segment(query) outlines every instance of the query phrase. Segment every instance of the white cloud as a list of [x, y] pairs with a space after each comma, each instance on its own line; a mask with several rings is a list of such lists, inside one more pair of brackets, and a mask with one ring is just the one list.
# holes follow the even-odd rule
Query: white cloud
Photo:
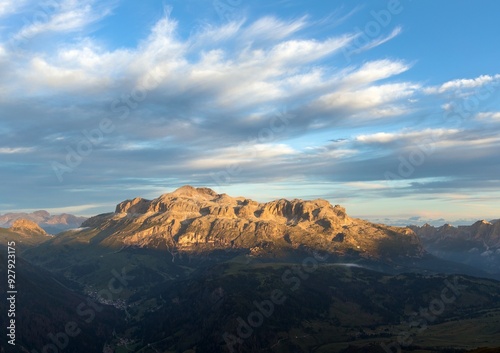
[[228, 22], [220, 26], [217, 26], [209, 24], [204, 25], [195, 32], [190, 40], [190, 47], [195, 48], [204, 47], [207, 43], [218, 43], [230, 40], [235, 38], [240, 31], [246, 20], [242, 19], [241, 20]]
[[350, 188], [364, 190], [376, 190], [385, 189], [387, 188], [387, 184], [380, 183], [376, 182], [346, 182], [348, 183], [344, 183], [344, 185]]
[[297, 63], [307, 63], [319, 59], [336, 51], [349, 44], [353, 37], [351, 36], [344, 36], [337, 38], [330, 38], [323, 42], [314, 40], [290, 40], [276, 45], [270, 52], [268, 58], [272, 63], [278, 63], [281, 65]]
[[[59, 66], [52, 65], [40, 57], [36, 57], [31, 60], [29, 67], [29, 72], [25, 76], [25, 80], [41, 88], [47, 88], [63, 90], [84, 90], [93, 88], [101, 90], [109, 86], [110, 82], [108, 77], [103, 77], [97, 72], [92, 73], [81, 68], [66, 68]], [[30, 87], [31, 90], [36, 87]]]
[[444, 148], [460, 150], [476, 154], [478, 152], [472, 150], [473, 148], [480, 149], [484, 149], [484, 155], [489, 154], [488, 147], [494, 147], [498, 148], [500, 145], [500, 136], [489, 137], [489, 136], [481, 137], [483, 136], [474, 136], [468, 139], [459, 138], [451, 139], [443, 139], [436, 141], [435, 146], [437, 148]]
[[390, 34], [384, 37], [381, 37], [373, 40], [367, 44], [359, 48], [354, 49], [353, 51], [354, 53], [358, 53], [372, 49], [385, 43], [393, 39], [402, 33], [402, 27], [398, 26], [390, 33]]
[[14, 37], [15, 40], [20, 40], [29, 39], [46, 32], [71, 32], [80, 30], [91, 24], [96, 22], [110, 14], [110, 9], [105, 6], [95, 6], [95, 0], [66, 0], [58, 4], [53, 10], [53, 12], [46, 10], [42, 12], [44, 16], [23, 27]]
[[0, 149], [0, 154], [20, 154], [29, 153], [35, 150], [31, 147], [19, 147], [15, 148], [3, 147], [1, 148]]
[[343, 79], [343, 83], [350, 85], [356, 85], [365, 84], [388, 78], [397, 75], [406, 71], [411, 68], [410, 66], [400, 61], [392, 61], [387, 59], [385, 60], [371, 61], [365, 64], [355, 71]]
[[382, 144], [391, 143], [399, 141], [405, 141], [411, 144], [426, 141], [436, 141], [439, 139], [448, 138], [457, 134], [461, 130], [453, 129], [426, 129], [418, 131], [402, 131], [390, 133], [382, 132], [371, 134], [360, 135], [356, 136], [355, 140], [362, 143], [371, 144]]
[[500, 121], [500, 112], [481, 112], [476, 115], [476, 119], [481, 120], [485, 120]]
[[444, 93], [450, 91], [460, 91], [466, 89], [472, 89], [484, 86], [488, 84], [497, 84], [500, 80], [500, 74], [491, 76], [489, 75], [482, 75], [476, 78], [472, 79], [461, 79], [453, 80], [446, 82], [439, 86], [429, 87], [425, 88], [424, 92], [429, 94]]
[[419, 85], [410, 83], [395, 83], [368, 87], [357, 90], [349, 91], [339, 91], [322, 96], [319, 100], [319, 105], [326, 109], [346, 109], [352, 112], [360, 112], [364, 111], [374, 117], [392, 116], [406, 111], [398, 106], [390, 106], [390, 103], [396, 102], [401, 99], [411, 97], [420, 87]]
[[260, 41], [264, 39], [271, 40], [280, 40], [286, 38], [307, 26], [308, 24], [306, 20], [308, 16], [305, 16], [297, 20], [288, 22], [282, 21], [273, 17], [265, 17], [256, 21], [247, 29], [246, 29], [242, 35], [242, 40], [255, 40], [257, 37]]
[[10, 15], [18, 11], [18, 9], [27, 1], [23, 0], [0, 0], [0, 17]]
[[251, 163], [254, 165], [263, 163], [267, 164], [271, 162], [276, 163], [279, 159], [298, 153], [293, 148], [285, 144], [273, 143], [258, 143], [254, 144], [249, 144], [236, 147], [231, 147], [215, 150], [206, 155], [201, 158], [192, 160], [187, 162], [186, 165], [189, 168], [211, 169], [216, 170], [221, 168], [224, 169], [230, 166], [240, 166]]

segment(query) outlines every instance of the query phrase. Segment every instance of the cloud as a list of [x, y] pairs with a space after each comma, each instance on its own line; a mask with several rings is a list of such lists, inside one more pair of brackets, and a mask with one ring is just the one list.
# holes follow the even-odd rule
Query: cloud
[[481, 120], [487, 120], [496, 121], [500, 121], [500, 112], [481, 112], [476, 114], [476, 119]]
[[41, 34], [49, 32], [72, 32], [80, 30], [100, 20], [104, 17], [110, 14], [110, 8], [105, 5], [96, 6], [96, 0], [64, 0], [59, 3], [54, 1], [49, 4], [53, 7], [44, 8], [38, 11], [41, 15], [33, 19], [33, 21], [22, 28], [15, 34], [13, 39], [17, 41], [22, 40], [31, 39]]
[[368, 51], [381, 45], [393, 39], [402, 33], [402, 27], [397, 25], [390, 34], [383, 36], [379, 36], [375, 38], [369, 38], [366, 34], [361, 32], [356, 34], [356, 39], [351, 46], [345, 49], [344, 52], [345, 57], [349, 60], [353, 54], [359, 54], [363, 52]]
[[369, 43], [360, 49], [362, 51], [370, 50], [371, 49], [381, 45], [391, 40], [396, 37], [402, 33], [402, 28], [401, 26], [397, 26], [390, 34], [384, 37], [381, 37], [374, 40]]
[[400, 74], [410, 69], [410, 65], [406, 64], [401, 61], [393, 61], [387, 59], [383, 60], [371, 61], [366, 63], [342, 80], [344, 84], [351, 85], [361, 85], [371, 83]]
[[27, 1], [21, 0], [0, 0], [0, 17], [2, 17], [16, 13], [25, 3]]
[[451, 91], [455, 91], [468, 90], [485, 86], [485, 85], [492, 84], [498, 85], [500, 81], [500, 74], [495, 75], [482, 75], [476, 78], [470, 79], [459, 79], [453, 80], [446, 82], [439, 86], [427, 87], [423, 92], [430, 94], [440, 94]]
[[33, 58], [30, 63], [29, 68], [29, 75], [25, 77], [25, 80], [37, 86], [45, 88], [54, 88], [66, 91], [76, 89], [103, 88], [109, 85], [109, 80], [96, 74], [93, 75], [87, 71], [80, 69], [72, 69], [60, 67], [50, 64], [41, 58]]
[[251, 165], [252, 168], [258, 168], [260, 163], [271, 164], [278, 164], [284, 157], [296, 155], [297, 151], [285, 144], [271, 144], [273, 143], [264, 144], [256, 143], [258, 144], [243, 145], [236, 147], [225, 148], [211, 151], [200, 156], [200, 158], [191, 160], [186, 163], [186, 168], [201, 170], [208, 170], [212, 171], [232, 166], [242, 168]]
[[9, 147], [0, 147], [0, 154], [20, 154], [32, 152], [34, 149], [35, 148], [27, 147], [17, 147], [13, 148]]
[[401, 105], [397, 105], [398, 101], [411, 97], [420, 89], [420, 85], [411, 83], [391, 83], [375, 86], [375, 85], [355, 90], [338, 91], [333, 93], [329, 93], [324, 95], [318, 99], [317, 103], [323, 109], [333, 111], [342, 109], [348, 112], [348, 114], [361, 116], [364, 118], [376, 118], [397, 116], [402, 114], [407, 110]]
[[421, 143], [425, 141], [430, 141], [434, 142], [457, 135], [460, 131], [457, 129], [423, 129], [425, 130], [413, 131], [403, 131], [392, 133], [381, 132], [367, 135], [362, 135], [356, 136], [356, 141], [367, 144], [383, 144], [401, 141], [405, 141], [410, 144]]
[[257, 20], [248, 27], [244, 32], [241, 39], [246, 41], [250, 40], [252, 41], [256, 39], [261, 40], [280, 40], [286, 38], [295, 33], [303, 29], [308, 25], [307, 16], [304, 16], [296, 20], [285, 22], [273, 17], [268, 16]]

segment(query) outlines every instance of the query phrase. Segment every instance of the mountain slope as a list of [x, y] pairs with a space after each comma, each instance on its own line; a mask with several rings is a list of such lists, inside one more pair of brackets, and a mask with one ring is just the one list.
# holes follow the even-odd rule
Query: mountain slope
[[[77, 353], [90, 352], [101, 352], [106, 340], [111, 334], [114, 323], [122, 315], [112, 307], [95, 305], [82, 295], [77, 293], [79, 288], [72, 283], [45, 270], [38, 268], [23, 260], [20, 256], [16, 256], [15, 263], [15, 310], [16, 346], [8, 345], [4, 336], [2, 340], [1, 352], [49, 352], [54, 342], [51, 338], [51, 335], [58, 337], [62, 345], [66, 344], [66, 351]], [[0, 325], [5, 328], [9, 326], [11, 317], [7, 316], [8, 306], [12, 303], [4, 299], [11, 295], [4, 293], [5, 297], [0, 303]], [[7, 249], [0, 244], [0, 278], [6, 282], [7, 276]], [[75, 323], [77, 327], [73, 327], [68, 331], [76, 334], [66, 340], [64, 336], [68, 323]]]
[[462, 263], [476, 267], [491, 273], [500, 273], [500, 222], [496, 221], [490, 222], [482, 220], [475, 223], [469, 226], [462, 226], [454, 227], [447, 224], [440, 227], [434, 227], [427, 224], [421, 227], [415, 226], [411, 226], [421, 240], [427, 251], [442, 258]]

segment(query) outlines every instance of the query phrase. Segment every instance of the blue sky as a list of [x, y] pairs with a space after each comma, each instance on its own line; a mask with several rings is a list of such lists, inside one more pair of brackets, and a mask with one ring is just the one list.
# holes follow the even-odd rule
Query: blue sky
[[500, 11], [499, 1], [331, 1], [193, 0], [151, 1], [0, 0], [0, 208], [0, 212], [42, 209], [86, 215], [108, 212], [120, 201], [138, 196], [153, 198], [185, 184], [211, 187], [219, 192], [264, 201], [276, 198], [323, 198], [346, 207], [350, 215], [393, 224], [425, 223], [469, 223], [475, 220], [499, 218], [500, 133], [500, 48], [496, 43], [500, 25], [495, 17]]

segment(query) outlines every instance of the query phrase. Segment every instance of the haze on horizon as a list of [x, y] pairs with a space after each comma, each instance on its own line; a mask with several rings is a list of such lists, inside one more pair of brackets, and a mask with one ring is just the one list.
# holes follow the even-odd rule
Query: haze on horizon
[[496, 18], [500, 3], [492, 1], [477, 3], [462, 1], [336, 1], [312, 4], [306, 1], [186, 0], [135, 2], [128, 0], [57, 0], [41, 2], [4, 0], [0, 2], [0, 173], [0, 212], [44, 209], [87, 216], [112, 211], [119, 201], [140, 196], [151, 199], [186, 184], [209, 187], [218, 192], [265, 201], [277, 198], [325, 199], [344, 206], [352, 216], [393, 224], [436, 222], [466, 223], [479, 219], [498, 219], [500, 161], [499, 46], [494, 45], [500, 26]]

